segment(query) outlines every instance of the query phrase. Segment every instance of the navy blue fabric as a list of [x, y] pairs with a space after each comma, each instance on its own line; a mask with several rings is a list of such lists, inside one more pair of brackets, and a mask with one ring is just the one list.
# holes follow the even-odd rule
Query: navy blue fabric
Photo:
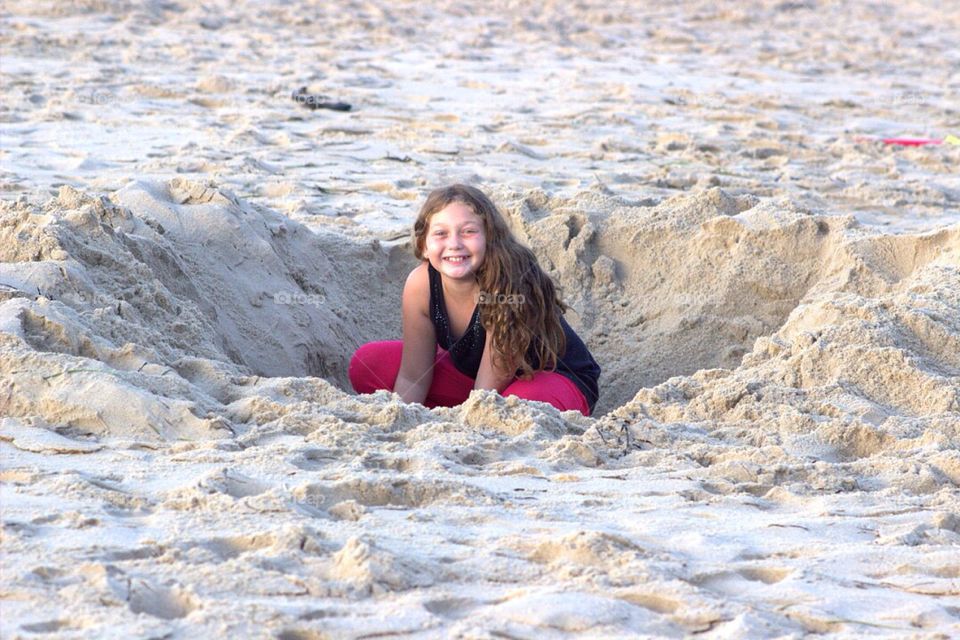
[[[479, 304], [475, 308], [467, 330], [459, 340], [454, 341], [444, 300], [441, 275], [428, 263], [430, 290], [430, 316], [434, 325], [439, 346], [449, 352], [455, 367], [462, 373], [475, 379], [479, 369], [487, 334], [480, 321]], [[584, 395], [592, 413], [599, 396], [598, 382], [601, 370], [584, 343], [561, 315], [560, 319], [566, 338], [566, 351], [557, 363], [556, 372], [571, 380]], [[532, 344], [527, 356], [536, 369], [540, 363], [533, 352]]]

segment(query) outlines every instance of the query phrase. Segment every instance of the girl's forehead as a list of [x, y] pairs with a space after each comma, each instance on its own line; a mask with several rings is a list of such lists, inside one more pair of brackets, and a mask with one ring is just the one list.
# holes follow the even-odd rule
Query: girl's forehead
[[476, 213], [472, 207], [466, 204], [454, 201], [431, 215], [429, 221], [431, 226], [436, 225], [458, 225], [470, 223], [478, 223], [482, 222], [482, 218]]

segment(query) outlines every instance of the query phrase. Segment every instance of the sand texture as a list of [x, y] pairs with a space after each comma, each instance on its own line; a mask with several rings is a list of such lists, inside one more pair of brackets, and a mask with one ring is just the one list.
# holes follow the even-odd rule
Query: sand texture
[[[0, 247], [0, 636], [7, 638], [604, 638], [955, 637], [960, 624], [960, 146], [888, 147], [866, 136], [942, 134], [957, 126], [958, 17], [943, 4], [689, 3], [654, 8], [625, 3], [492, 3], [472, 12], [455, 3], [361, 3], [26, 3], [4, 6]], [[462, 406], [429, 410], [386, 392], [356, 397], [345, 376], [349, 356], [363, 342], [400, 337], [399, 291], [413, 266], [409, 226], [428, 187], [461, 178], [486, 189], [562, 289], [571, 321], [603, 367], [601, 400], [593, 417], [476, 390]], [[309, 110], [289, 96], [300, 87], [352, 104], [352, 111]]]

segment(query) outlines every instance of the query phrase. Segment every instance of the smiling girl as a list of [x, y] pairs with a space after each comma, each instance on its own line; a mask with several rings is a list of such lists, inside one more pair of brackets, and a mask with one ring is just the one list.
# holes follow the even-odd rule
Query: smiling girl
[[428, 406], [455, 406], [466, 400], [472, 389], [491, 389], [507, 395], [549, 403], [560, 410], [577, 410], [589, 416], [597, 402], [600, 367], [562, 315], [566, 309], [550, 277], [541, 269], [533, 252], [516, 241], [497, 207], [477, 188], [458, 184], [431, 191], [414, 224], [415, 255], [422, 262], [407, 277], [402, 296], [403, 340], [366, 343], [355, 352], [349, 367], [350, 381], [359, 394], [385, 389], [397, 392], [405, 402], [418, 402]]

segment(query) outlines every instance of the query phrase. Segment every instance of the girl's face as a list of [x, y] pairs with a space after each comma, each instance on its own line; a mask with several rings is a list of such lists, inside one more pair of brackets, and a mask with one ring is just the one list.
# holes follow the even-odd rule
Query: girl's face
[[425, 241], [425, 255], [432, 266], [444, 276], [459, 281], [473, 281], [484, 259], [486, 244], [483, 220], [468, 206], [460, 202], [453, 202], [434, 214], [430, 218]]

